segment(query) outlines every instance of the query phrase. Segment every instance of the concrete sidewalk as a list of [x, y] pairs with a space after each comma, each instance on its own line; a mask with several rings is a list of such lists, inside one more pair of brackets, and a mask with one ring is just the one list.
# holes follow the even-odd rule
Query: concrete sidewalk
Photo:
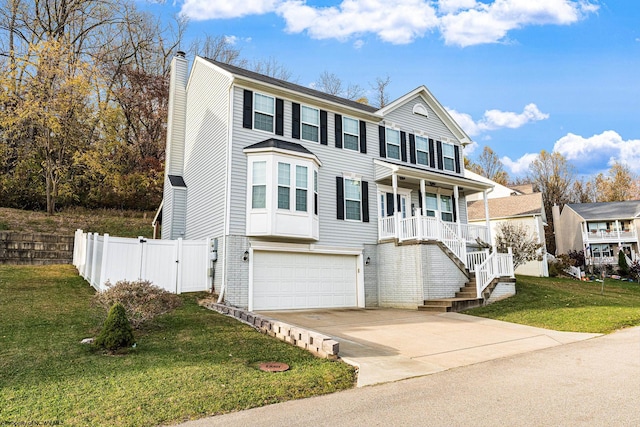
[[481, 318], [455, 313], [430, 313], [417, 311], [393, 309], [336, 309], [332, 310], [264, 312], [270, 317], [334, 337], [340, 344], [340, 356], [344, 361], [359, 367], [357, 387], [382, 383], [431, 374], [457, 367], [469, 365], [592, 338], [600, 334], [561, 332]]

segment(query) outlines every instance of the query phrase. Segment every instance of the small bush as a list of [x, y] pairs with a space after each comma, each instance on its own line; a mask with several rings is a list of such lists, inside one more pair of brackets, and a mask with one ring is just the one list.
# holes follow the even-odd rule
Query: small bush
[[118, 303], [122, 304], [125, 310], [128, 319], [134, 329], [138, 329], [145, 323], [180, 306], [183, 301], [176, 295], [166, 291], [148, 281], [120, 281], [113, 285], [107, 283], [108, 289], [95, 295], [93, 299], [93, 304], [108, 310], [113, 304]]
[[110, 351], [115, 351], [122, 348], [129, 347], [134, 343], [132, 328], [127, 318], [123, 305], [119, 303], [115, 303], [109, 311], [107, 318], [101, 331], [95, 341], [95, 345]]
[[618, 263], [619, 273], [623, 276], [627, 276], [629, 273], [629, 266], [627, 262], [625, 254], [623, 250], [620, 250], [618, 254]]
[[575, 266], [580, 267], [585, 265], [585, 262], [584, 251], [569, 250], [567, 255], [573, 262], [572, 266]]
[[637, 281], [640, 281], [640, 264], [637, 260], [632, 262], [632, 263], [629, 267], [629, 274], [631, 278]]

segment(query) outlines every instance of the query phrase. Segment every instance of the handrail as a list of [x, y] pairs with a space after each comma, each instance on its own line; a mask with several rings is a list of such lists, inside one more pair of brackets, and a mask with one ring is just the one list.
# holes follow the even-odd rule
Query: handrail
[[501, 277], [514, 277], [512, 248], [508, 248], [508, 252], [507, 254], [495, 252], [489, 254], [487, 249], [487, 257], [484, 262], [476, 266], [475, 269], [477, 293], [477, 298], [482, 298], [482, 293], [490, 284], [495, 279]]

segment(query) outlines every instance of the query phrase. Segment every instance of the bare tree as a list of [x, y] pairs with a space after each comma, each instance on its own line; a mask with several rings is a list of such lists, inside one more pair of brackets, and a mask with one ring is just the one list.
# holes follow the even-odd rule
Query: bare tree
[[280, 63], [277, 59], [273, 57], [266, 58], [268, 59], [257, 60], [252, 63], [251, 68], [254, 71], [267, 76], [282, 80], [293, 82], [297, 82], [298, 78], [294, 79], [291, 71], [287, 67]]
[[245, 68], [247, 65], [247, 60], [241, 58], [241, 50], [234, 45], [227, 36], [220, 35], [216, 36], [206, 35], [202, 38], [197, 38], [190, 44], [189, 52], [194, 56], [200, 56], [220, 62], [229, 64]]
[[464, 166], [473, 172], [490, 179], [500, 184], [505, 185], [509, 182], [509, 177], [507, 173], [504, 169], [502, 163], [499, 158], [491, 148], [487, 146], [485, 146], [476, 163], [470, 161]]
[[555, 254], [555, 242], [553, 224], [552, 208], [556, 203], [562, 209], [565, 203], [569, 202], [571, 199], [570, 189], [572, 188], [574, 178], [573, 167], [561, 153], [556, 152], [550, 153], [543, 149], [536, 160], [530, 165], [529, 176], [535, 190], [540, 191], [542, 194], [546, 217], [550, 226], [544, 229], [549, 252]]
[[375, 93], [375, 98], [377, 108], [382, 108], [386, 106], [389, 102], [389, 96], [387, 92], [387, 87], [391, 82], [390, 76], [386, 74], [385, 78], [377, 77], [376, 78], [374, 83], [370, 85]]
[[335, 74], [325, 70], [320, 75], [318, 79], [315, 83], [315, 88], [320, 91], [331, 95], [338, 96], [348, 99], [353, 100], [364, 98], [365, 90], [357, 84], [349, 84], [345, 85], [341, 79]]

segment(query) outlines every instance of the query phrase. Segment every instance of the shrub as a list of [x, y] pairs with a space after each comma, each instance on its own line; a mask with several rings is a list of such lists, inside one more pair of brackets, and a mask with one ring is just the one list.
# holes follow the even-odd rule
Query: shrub
[[107, 318], [101, 331], [95, 341], [95, 345], [110, 351], [115, 351], [122, 348], [129, 347], [134, 343], [132, 328], [127, 318], [123, 305], [119, 303], [115, 303], [109, 311]]
[[640, 262], [636, 260], [636, 261], [631, 262], [633, 263], [629, 266], [629, 274], [634, 280], [639, 281], [640, 281]]
[[585, 265], [585, 262], [584, 251], [569, 250], [568, 254], [567, 254], [569, 258], [573, 261], [573, 266], [575, 266], [580, 267]]
[[629, 266], [627, 262], [625, 254], [623, 250], [620, 250], [618, 254], [618, 263], [619, 271], [621, 275], [626, 276], [629, 274]]
[[114, 303], [121, 303], [125, 309], [126, 315], [131, 324], [134, 329], [138, 329], [145, 323], [180, 306], [183, 301], [176, 295], [168, 292], [155, 285], [148, 281], [120, 281], [113, 285], [107, 283], [108, 289], [95, 295], [93, 299], [93, 304], [108, 310]]

